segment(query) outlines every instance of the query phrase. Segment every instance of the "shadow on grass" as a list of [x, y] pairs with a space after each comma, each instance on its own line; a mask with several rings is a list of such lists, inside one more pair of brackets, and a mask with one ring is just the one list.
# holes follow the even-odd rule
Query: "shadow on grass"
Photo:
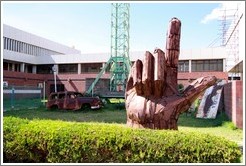
[[185, 113], [181, 114], [178, 121], [178, 126], [195, 127], [211, 127], [222, 126], [224, 122], [230, 121], [225, 113], [226, 112], [218, 112], [216, 119], [208, 119], [196, 118], [196, 116], [194, 112], [189, 115], [188, 115]]

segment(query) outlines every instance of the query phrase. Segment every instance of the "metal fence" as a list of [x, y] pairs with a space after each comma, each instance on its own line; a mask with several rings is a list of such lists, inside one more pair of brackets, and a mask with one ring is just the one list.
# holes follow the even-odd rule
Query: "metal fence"
[[42, 100], [42, 96], [43, 89], [41, 88], [30, 86], [9, 86], [3, 88], [3, 109], [4, 111], [16, 109], [20, 109], [35, 108], [39, 107], [43, 105]]

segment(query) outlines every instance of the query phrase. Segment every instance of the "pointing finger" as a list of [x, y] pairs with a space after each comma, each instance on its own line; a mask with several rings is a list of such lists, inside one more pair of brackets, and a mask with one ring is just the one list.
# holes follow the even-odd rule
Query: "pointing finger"
[[166, 44], [166, 54], [167, 64], [172, 67], [177, 67], [178, 65], [178, 59], [180, 48], [180, 38], [181, 28], [181, 24], [180, 20], [174, 17], [174, 19], [173, 17], [169, 23], [169, 26], [167, 31]]

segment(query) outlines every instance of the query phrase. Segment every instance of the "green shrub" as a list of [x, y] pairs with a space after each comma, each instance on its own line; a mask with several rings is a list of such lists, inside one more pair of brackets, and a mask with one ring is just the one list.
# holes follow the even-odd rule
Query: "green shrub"
[[233, 122], [223, 122], [222, 125], [230, 129], [234, 130], [238, 129], [237, 128]]
[[37, 162], [60, 163], [107, 163], [111, 162], [118, 163], [185, 163], [219, 163], [240, 162], [241, 153], [236, 143], [227, 140], [221, 137], [217, 137], [206, 134], [202, 134], [193, 132], [187, 132], [160, 130], [138, 129], [129, 128], [122, 125], [97, 123], [87, 123], [69, 122], [46, 120], [25, 120], [17, 118], [8, 117], [4, 117], [3, 122], [4, 158], [4, 162]]
[[182, 93], [184, 90], [184, 85], [182, 84], [178, 84], [178, 89], [179, 93]]

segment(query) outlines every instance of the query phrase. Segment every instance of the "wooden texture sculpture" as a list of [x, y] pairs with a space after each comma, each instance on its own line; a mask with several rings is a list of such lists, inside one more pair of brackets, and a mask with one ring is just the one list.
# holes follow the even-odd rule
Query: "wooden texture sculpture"
[[197, 79], [192, 83], [181, 93], [178, 92], [177, 80], [178, 62], [180, 47], [181, 21], [173, 17], [169, 23], [166, 40], [166, 50], [165, 54], [161, 49], [156, 48], [153, 55], [147, 51], [146, 52], [143, 62], [140, 60], [136, 60], [131, 69], [128, 80], [125, 94], [127, 114], [127, 125], [132, 127], [158, 129], [178, 129], [177, 122], [180, 114], [187, 111], [196, 98], [206, 89], [216, 82], [216, 78], [213, 76], [208, 76]]

